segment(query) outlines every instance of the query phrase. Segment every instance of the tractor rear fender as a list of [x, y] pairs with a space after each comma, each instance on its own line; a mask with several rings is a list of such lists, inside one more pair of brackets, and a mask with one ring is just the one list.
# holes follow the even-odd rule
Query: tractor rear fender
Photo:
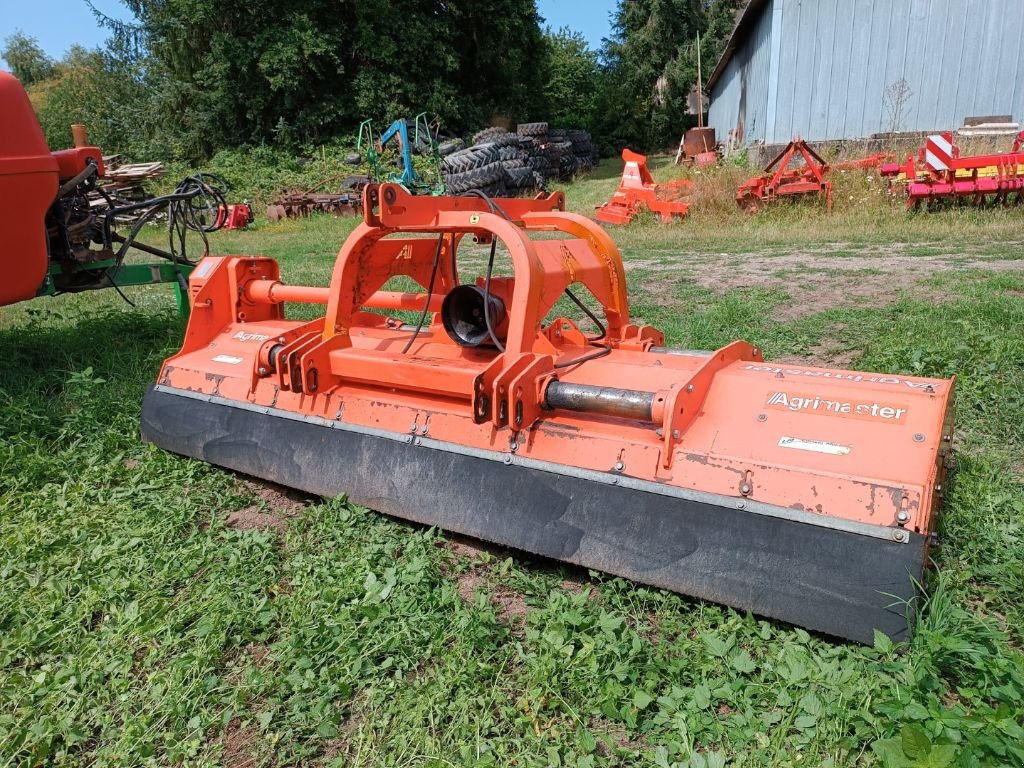
[[45, 223], [46, 214], [56, 195], [59, 185], [58, 161], [50, 152], [25, 90], [16, 78], [4, 72], [0, 72], [0, 144], [0, 210], [4, 211], [6, 245], [3, 258], [4, 278], [0, 283], [0, 306], [35, 297], [40, 290], [47, 275], [48, 249]]

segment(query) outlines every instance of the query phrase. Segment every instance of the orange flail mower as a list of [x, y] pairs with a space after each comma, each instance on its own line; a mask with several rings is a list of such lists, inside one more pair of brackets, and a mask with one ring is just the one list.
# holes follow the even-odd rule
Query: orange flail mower
[[690, 193], [693, 183], [685, 179], [659, 184], [655, 183], [647, 166], [646, 156], [624, 148], [622, 154], [624, 168], [618, 189], [609, 201], [596, 207], [596, 218], [605, 223], [621, 225], [631, 223], [636, 216], [647, 210], [659, 215], [661, 222], [666, 223], [685, 218], [689, 209], [688, 203], [678, 199]]
[[[392, 183], [366, 188], [363, 221], [340, 249], [329, 287], [287, 286], [272, 259], [252, 256], [206, 257], [190, 275], [192, 311], [182, 350], [167, 360], [143, 404], [142, 436], [171, 451], [318, 495], [340, 495], [384, 513], [725, 604], [868, 644], [876, 629], [895, 639], [907, 637], [933, 531], [950, 447], [953, 381], [769, 363], [757, 346], [738, 340], [712, 352], [669, 348], [658, 329], [632, 321], [621, 257], [608, 234], [586, 217], [565, 212], [562, 193], [532, 199], [413, 197]], [[488, 266], [470, 280], [463, 273], [468, 238], [489, 248]], [[325, 316], [313, 321], [285, 319], [290, 303], [323, 304]], [[422, 286], [418, 293], [383, 290], [394, 276], [406, 276]], [[563, 296], [587, 315], [586, 324], [558, 314]], [[417, 321], [388, 316], [380, 310], [414, 310]], [[497, 252], [512, 270], [500, 277], [492, 269]]]

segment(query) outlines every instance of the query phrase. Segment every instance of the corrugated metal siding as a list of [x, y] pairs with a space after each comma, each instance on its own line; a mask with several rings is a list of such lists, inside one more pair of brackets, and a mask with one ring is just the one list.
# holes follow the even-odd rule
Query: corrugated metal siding
[[767, 125], [769, 80], [771, 68], [771, 2], [767, 7], [768, 12], [762, 15], [754, 27], [748, 40], [735, 53], [715, 87], [709, 111], [709, 124], [715, 127], [718, 139], [724, 141], [734, 129], [744, 143], [763, 134]]
[[739, 121], [740, 85], [740, 79], [738, 75], [738, 59], [734, 56], [727, 64], [723, 74], [716, 84], [710, 95], [711, 99], [708, 110], [708, 124], [716, 129], [716, 136], [718, 140], [724, 142], [729, 137], [729, 132], [735, 129]]
[[904, 108], [897, 130], [943, 130], [959, 128], [967, 116], [1007, 114], [1024, 121], [1024, 2], [1020, 0], [773, 0], [764, 10], [713, 89], [709, 120], [722, 140], [737, 126], [742, 125], [744, 142], [784, 143], [797, 134], [809, 140], [856, 138], [893, 129], [892, 119], [886, 107], [886, 87], [904, 77], [913, 93]]
[[752, 32], [750, 54], [744, 66], [744, 74], [747, 84], [747, 130], [752, 135], [760, 135], [766, 130], [767, 122], [768, 86], [771, 69], [771, 13], [764, 13]]

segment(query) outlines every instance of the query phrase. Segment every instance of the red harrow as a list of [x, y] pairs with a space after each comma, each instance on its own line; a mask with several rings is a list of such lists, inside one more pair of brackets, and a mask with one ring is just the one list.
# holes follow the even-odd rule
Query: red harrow
[[881, 175], [892, 181], [904, 181], [906, 186], [908, 208], [917, 207], [922, 201], [959, 200], [981, 205], [989, 202], [1005, 204], [1024, 201], [1024, 131], [1017, 135], [1010, 152], [962, 157], [950, 131], [927, 138], [917, 157], [908, 156], [904, 164], [887, 164], [880, 167]]
[[692, 182], [685, 180], [675, 180], [660, 185], [654, 182], [647, 165], [647, 157], [625, 148], [621, 154], [625, 164], [619, 187], [610, 200], [596, 207], [596, 218], [602, 222], [612, 224], [628, 224], [645, 209], [658, 214], [663, 223], [669, 223], [674, 220], [685, 218], [689, 209], [688, 203], [677, 199], [691, 192]]
[[[796, 139], [789, 144], [764, 170], [761, 174], [748, 180], [737, 189], [736, 198], [738, 205], [749, 213], [756, 213], [766, 204], [774, 202], [781, 197], [814, 194], [825, 197], [828, 211], [832, 210], [832, 183], [826, 178], [829, 172], [829, 166], [804, 140]], [[789, 169], [789, 165], [798, 157], [802, 157], [804, 166]]]

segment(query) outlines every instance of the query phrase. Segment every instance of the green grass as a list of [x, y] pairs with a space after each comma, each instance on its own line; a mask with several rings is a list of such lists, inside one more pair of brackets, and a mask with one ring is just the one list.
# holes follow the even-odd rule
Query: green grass
[[[789, 205], [753, 220], [715, 203], [711, 192], [687, 223], [665, 227], [650, 222], [613, 233], [626, 253], [634, 314], [664, 328], [672, 345], [711, 348], [741, 337], [758, 342], [769, 356], [812, 356], [821, 347], [839, 346], [858, 368], [957, 378], [957, 465], [941, 520], [942, 542], [918, 633], [909, 648], [843, 644], [718, 606], [499, 549], [483, 549], [337, 501], [286, 501], [226, 472], [166, 454], [138, 441], [139, 401], [163, 358], [175, 350], [183, 331], [167, 285], [130, 290], [135, 310], [111, 293], [45, 299], [0, 310], [0, 398], [0, 766], [77, 765], [695, 766], [983, 766], [1024, 765], [1024, 276], [970, 265], [938, 273], [923, 265], [905, 289], [877, 306], [842, 300], [842, 281], [884, 280], [889, 246], [920, 260], [964, 255], [1015, 258], [1020, 213], [951, 211], [910, 215], [882, 200], [867, 213], [837, 203], [835, 216]], [[289, 282], [327, 283], [336, 249], [355, 222], [324, 217], [214, 236], [216, 253], [260, 253], [277, 257]], [[583, 211], [614, 188], [614, 162], [568, 189], [572, 206]], [[704, 271], [722, 275], [763, 262], [769, 280], [726, 290], [693, 282]], [[796, 316], [778, 312], [834, 259], [834, 280]], [[273, 513], [281, 527], [239, 531], [225, 515], [243, 508]], [[794, 252], [807, 255], [807, 269], [769, 266]], [[842, 256], [877, 259], [851, 272]]]

